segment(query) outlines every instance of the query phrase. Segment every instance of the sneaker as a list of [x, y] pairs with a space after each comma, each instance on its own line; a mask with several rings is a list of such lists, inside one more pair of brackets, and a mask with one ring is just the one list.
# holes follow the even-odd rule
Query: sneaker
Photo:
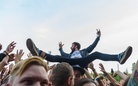
[[38, 49], [30, 38], [28, 38], [26, 42], [27, 47], [33, 56], [39, 56], [39, 49]]
[[132, 52], [132, 47], [130, 45], [123, 53], [119, 54], [119, 62], [120, 64], [124, 64], [131, 54]]

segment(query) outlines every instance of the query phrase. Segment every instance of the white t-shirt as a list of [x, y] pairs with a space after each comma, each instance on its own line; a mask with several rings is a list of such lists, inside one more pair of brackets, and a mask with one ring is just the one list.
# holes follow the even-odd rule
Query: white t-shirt
[[82, 58], [82, 56], [80, 52], [79, 51], [75, 51], [71, 54], [71, 58]]

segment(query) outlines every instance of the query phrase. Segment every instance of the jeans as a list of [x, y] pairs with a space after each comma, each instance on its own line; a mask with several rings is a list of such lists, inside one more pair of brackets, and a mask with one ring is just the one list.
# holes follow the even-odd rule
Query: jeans
[[53, 62], [66, 62], [70, 64], [71, 65], [77, 65], [77, 64], [82, 67], [84, 68], [87, 67], [88, 64], [93, 61], [97, 59], [105, 61], [119, 61], [118, 54], [113, 54], [115, 55], [110, 54], [106, 54], [98, 52], [93, 52], [95, 53], [91, 53], [90, 55], [80, 58], [68, 58], [63, 56], [57, 55], [55, 55], [45, 54], [46, 58], [44, 58], [48, 61]]

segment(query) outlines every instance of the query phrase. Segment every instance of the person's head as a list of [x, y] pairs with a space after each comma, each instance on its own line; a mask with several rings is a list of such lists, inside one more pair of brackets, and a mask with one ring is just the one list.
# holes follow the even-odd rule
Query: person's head
[[35, 56], [31, 58], [29, 58], [27, 59], [19, 62], [15, 65], [11, 71], [8, 84], [6, 85], [9, 86], [50, 86], [48, 78], [48, 72], [47, 74], [48, 68], [48, 67], [46, 63], [47, 62], [45, 62], [39, 57]]
[[74, 84], [74, 74], [72, 66], [70, 64], [63, 62], [58, 64], [52, 69], [50, 79], [50, 83], [51, 82], [53, 86], [73, 86]]
[[81, 46], [80, 43], [76, 42], [73, 42], [71, 48], [72, 52], [76, 50], [80, 50]]
[[95, 82], [91, 79], [87, 78], [83, 78], [75, 82], [74, 86], [97, 86]]
[[85, 72], [85, 70], [78, 65], [73, 65], [72, 68], [73, 66], [74, 74], [74, 82], [75, 82], [83, 77], [83, 76]]

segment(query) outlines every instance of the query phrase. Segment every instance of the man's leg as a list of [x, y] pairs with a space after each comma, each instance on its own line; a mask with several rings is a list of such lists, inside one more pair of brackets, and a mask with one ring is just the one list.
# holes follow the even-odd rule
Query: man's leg
[[97, 59], [105, 61], [117, 61], [121, 64], [124, 64], [126, 61], [130, 56], [132, 52], [132, 48], [130, 45], [124, 52], [117, 54], [108, 54], [97, 52], [95, 52], [83, 58], [82, 57], [82, 62], [85, 63], [90, 63], [90, 61], [93, 61]]

